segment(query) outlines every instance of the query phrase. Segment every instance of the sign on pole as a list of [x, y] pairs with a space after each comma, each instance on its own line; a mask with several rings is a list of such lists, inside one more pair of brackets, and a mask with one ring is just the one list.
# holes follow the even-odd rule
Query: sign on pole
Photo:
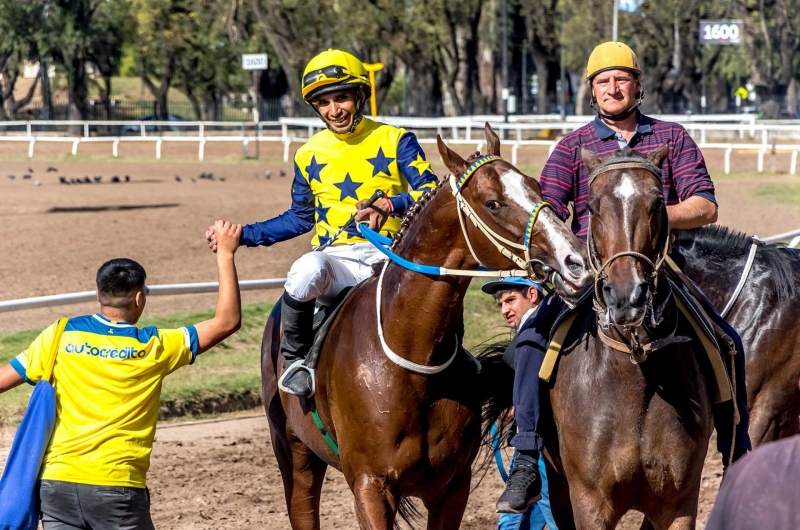
[[268, 66], [268, 61], [267, 54], [242, 54], [242, 68], [245, 70], [266, 70]]
[[743, 22], [740, 20], [699, 20], [699, 40], [701, 45], [719, 44], [720, 45], [741, 45], [743, 30]]

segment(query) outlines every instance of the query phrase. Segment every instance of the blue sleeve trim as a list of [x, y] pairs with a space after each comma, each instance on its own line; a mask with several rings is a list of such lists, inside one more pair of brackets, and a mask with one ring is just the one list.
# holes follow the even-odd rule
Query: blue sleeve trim
[[427, 161], [425, 154], [413, 133], [407, 133], [403, 135], [398, 143], [397, 152], [397, 162], [399, 168], [412, 188], [417, 191], [424, 185], [430, 183], [436, 183], [437, 179], [433, 171], [427, 170], [421, 173], [418, 169], [410, 165], [417, 160], [418, 156]]
[[186, 329], [189, 335], [190, 341], [190, 345], [189, 346], [192, 353], [192, 361], [188, 364], [194, 364], [195, 361], [198, 354], [199, 346], [199, 341], [198, 334], [196, 330], [195, 326], [187, 326]]
[[35, 383], [28, 378], [25, 369], [22, 365], [18, 359], [15, 358], [10, 361], [11, 368], [12, 367], [24, 381], [30, 385], [35, 385]]
[[409, 193], [406, 192], [389, 197], [389, 201], [391, 202], [393, 210], [390, 216], [398, 217], [402, 217], [405, 213], [408, 208], [413, 204], [413, 197]]
[[240, 243], [250, 247], [267, 246], [299, 236], [313, 230], [315, 223], [314, 195], [309, 184], [295, 162], [295, 174], [292, 189], [292, 205], [290, 209], [276, 217], [262, 222], [247, 225], [243, 227]]
[[717, 206], [717, 202], [715, 198], [714, 192], [709, 190], [702, 190], [693, 194], [692, 196], [695, 196], [704, 198], [713, 203]]

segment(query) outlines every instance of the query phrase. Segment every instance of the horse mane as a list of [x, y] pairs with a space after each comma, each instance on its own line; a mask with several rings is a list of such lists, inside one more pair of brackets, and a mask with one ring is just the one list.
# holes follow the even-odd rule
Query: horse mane
[[393, 236], [392, 243], [389, 250], [396, 251], [404, 236], [418, 216], [433, 199], [446, 180], [440, 180], [435, 187], [423, 193], [423, 195], [409, 207], [404, 215], [401, 219], [401, 226], [397, 233]]
[[[724, 262], [730, 260], [743, 260], [749, 252], [753, 239], [745, 233], [720, 225], [713, 224], [693, 229], [678, 231], [678, 239], [681, 247], [690, 251], [694, 245], [701, 245], [712, 250], [708, 257], [718, 262]], [[796, 271], [800, 269], [800, 254], [772, 245], [758, 246], [756, 253], [756, 261], [760, 261], [772, 274], [778, 296], [785, 300], [795, 295], [797, 289], [796, 284]]]

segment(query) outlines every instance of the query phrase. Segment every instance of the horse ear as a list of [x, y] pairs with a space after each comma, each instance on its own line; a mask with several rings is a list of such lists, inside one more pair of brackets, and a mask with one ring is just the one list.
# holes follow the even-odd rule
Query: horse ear
[[460, 175], [465, 171], [467, 166], [465, 160], [456, 153], [447, 147], [439, 135], [437, 135], [437, 144], [440, 155], [445, 165], [453, 175]]
[[652, 152], [648, 156], [647, 154], [647, 159], [657, 167], [661, 167], [663, 161], [669, 153], [669, 143], [665, 143]]
[[581, 147], [581, 157], [583, 162], [586, 166], [590, 175], [597, 168], [601, 161], [601, 157], [600, 159], [595, 152]]
[[487, 143], [487, 154], [490, 155], [500, 156], [500, 141], [498, 136], [490, 125], [488, 121], [485, 124], [485, 135]]

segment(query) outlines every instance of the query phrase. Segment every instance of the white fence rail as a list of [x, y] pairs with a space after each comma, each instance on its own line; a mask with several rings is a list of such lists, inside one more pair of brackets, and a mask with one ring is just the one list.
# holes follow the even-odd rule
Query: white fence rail
[[[324, 125], [316, 118], [282, 118], [278, 121], [264, 122], [117, 121], [16, 121], [0, 122], [0, 142], [19, 142], [28, 144], [28, 156], [33, 157], [36, 144], [42, 142], [71, 143], [71, 154], [77, 155], [81, 144], [109, 143], [114, 157], [119, 156], [119, 144], [149, 142], [154, 144], [156, 158], [161, 159], [163, 143], [197, 143], [198, 159], [203, 162], [206, 144], [219, 142], [240, 143], [245, 156], [252, 142], [272, 142], [283, 144], [283, 160], [289, 162], [292, 145], [304, 142]], [[734, 150], [757, 150], [759, 173], [764, 171], [764, 159], [767, 154], [791, 153], [789, 173], [796, 174], [798, 154], [800, 150], [800, 122], [757, 122], [755, 115], [667, 115], [654, 117], [683, 124], [703, 150], [724, 149], [725, 173], [731, 173], [730, 157]], [[550, 140], [529, 138], [533, 135], [556, 131], [565, 134], [588, 123], [592, 116], [570, 116], [563, 122], [558, 115], [511, 116], [507, 124], [498, 116], [474, 116], [449, 118], [378, 117], [383, 121], [418, 133], [420, 144], [435, 144], [435, 134], [446, 137], [449, 144], [474, 145], [479, 151], [483, 146], [482, 127], [487, 120], [496, 130], [507, 131], [512, 137], [506, 144], [512, 148], [512, 163], [516, 164], [519, 147], [528, 146], [548, 146], [551, 153], [557, 142]], [[713, 142], [708, 140], [738, 138], [739, 142]], [[777, 143], [784, 138], [797, 139], [797, 143]]]
[[[45, 307], [49, 307], [95, 301], [97, 296], [94, 290], [60, 295], [54, 295], [14, 300], [0, 302], [0, 313]], [[218, 291], [219, 284], [215, 282], [207, 282], [205, 283], [179, 284], [169, 284], [148, 286], [148, 296], [157, 296], [191, 294], [214, 293]], [[276, 279], [246, 280], [239, 282], [240, 291], [282, 288], [286, 281], [286, 277]]]

